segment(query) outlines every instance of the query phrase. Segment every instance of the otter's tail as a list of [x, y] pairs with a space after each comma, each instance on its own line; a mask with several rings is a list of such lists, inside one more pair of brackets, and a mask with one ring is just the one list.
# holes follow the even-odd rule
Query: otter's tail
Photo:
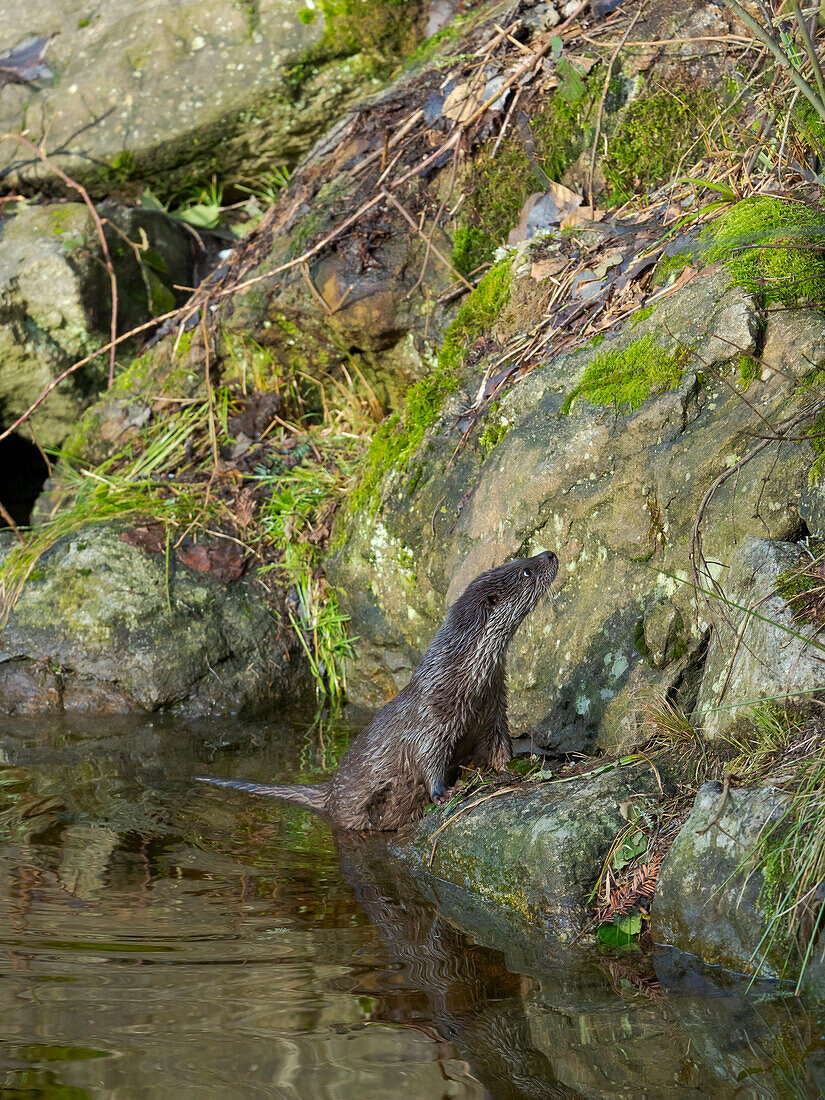
[[219, 786], [237, 789], [264, 796], [277, 798], [318, 812], [324, 812], [329, 783], [311, 785], [291, 784], [279, 784], [269, 785], [237, 780], [206, 777], [194, 777], [199, 781]]

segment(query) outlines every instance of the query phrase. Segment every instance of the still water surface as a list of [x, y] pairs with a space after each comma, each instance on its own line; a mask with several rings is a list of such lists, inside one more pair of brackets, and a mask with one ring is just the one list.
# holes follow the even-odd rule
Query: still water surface
[[269, 1097], [314, 1100], [589, 1097], [815, 1097], [824, 1094], [823, 1017], [791, 998], [777, 999], [690, 969], [664, 954], [653, 960], [632, 955], [593, 957], [529, 937], [500, 919], [484, 931], [458, 895], [437, 906], [380, 842], [336, 844], [324, 822], [300, 810], [258, 797], [193, 784], [197, 773], [285, 781], [331, 768], [352, 731], [345, 722], [312, 727], [310, 719], [259, 724], [49, 718], [0, 721], [0, 1095], [11, 1097]]

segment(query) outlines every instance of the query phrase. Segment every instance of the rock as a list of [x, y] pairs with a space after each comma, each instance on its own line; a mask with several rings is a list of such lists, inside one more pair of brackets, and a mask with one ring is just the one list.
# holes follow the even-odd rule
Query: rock
[[[108, 340], [111, 309], [109, 279], [102, 262], [100, 245], [91, 215], [85, 204], [71, 203], [27, 206], [0, 227], [0, 426], [5, 426], [30, 407], [45, 387], [77, 360], [99, 348]], [[102, 203], [98, 213], [107, 220], [106, 237], [117, 279], [119, 332], [125, 332], [153, 315], [174, 308], [181, 296], [173, 287], [192, 282], [193, 238], [164, 214]], [[38, 440], [45, 447], [58, 447], [76, 422], [79, 412], [105, 383], [109, 359], [103, 356], [77, 371], [58, 386], [30, 419]], [[139, 247], [137, 253], [125, 243], [127, 239]]]
[[[601, 162], [571, 177], [580, 153], [590, 155], [596, 112], [605, 136], [619, 134], [625, 110], [634, 99], [662, 93], [634, 79], [636, 52], [629, 48], [621, 61], [624, 78], [600, 106], [603, 81], [590, 49], [557, 59], [554, 50], [541, 63], [548, 80], [528, 82], [516, 92], [511, 79], [524, 63], [524, 48], [547, 48], [549, 30], [560, 17], [554, 5], [520, 6], [517, 49], [491, 49], [491, 40], [501, 35], [502, 8], [497, 2], [473, 5], [422, 47], [389, 85], [327, 131], [293, 173], [288, 187], [262, 220], [258, 232], [237, 247], [229, 280], [261, 279], [220, 307], [220, 323], [231, 347], [250, 337], [272, 353], [277, 367], [329, 382], [329, 375], [362, 397], [373, 418], [400, 405], [410, 384], [431, 371], [436, 344], [460, 307], [457, 278], [482, 270], [500, 245], [580, 222], [594, 213], [581, 205], [589, 186], [606, 184]], [[646, 18], [644, 34], [691, 37], [697, 19], [708, 36], [707, 17], [661, 5]], [[458, 119], [468, 121], [483, 104], [489, 105], [462, 136], [460, 157], [447, 145]], [[675, 52], [662, 63], [657, 79], [683, 83], [682, 61]], [[595, 270], [581, 286], [581, 297], [590, 298], [602, 290], [607, 271]], [[722, 75], [718, 58], [707, 59], [701, 83], [717, 84]], [[336, 235], [331, 247], [314, 254], [312, 250], [331, 233]], [[483, 72], [467, 65], [473, 56], [486, 56]], [[283, 272], [283, 267], [305, 254], [308, 262]], [[407, 210], [381, 197], [382, 188]], [[518, 94], [518, 111], [508, 119]]]
[[[0, 634], [0, 713], [53, 713], [61, 711], [153, 711], [164, 707], [189, 716], [253, 711], [309, 690], [310, 682], [297, 640], [286, 635], [276, 615], [250, 577], [223, 584], [212, 575], [189, 569], [170, 556], [168, 577], [165, 554], [150, 554], [121, 540], [117, 528], [96, 524], [58, 541], [39, 561]], [[2, 554], [8, 554], [15, 541], [7, 534], [2, 537]]]
[[[430, 814], [414, 829], [411, 857], [421, 873], [454, 884], [492, 904], [513, 912], [566, 940], [575, 935], [586, 921], [589, 900], [597, 873], [618, 833], [626, 823], [619, 806], [629, 801], [645, 810], [655, 801], [656, 783], [649, 767], [620, 768], [590, 779], [586, 778], [558, 784], [524, 785], [514, 791], [496, 796], [457, 816], [443, 831], [437, 832], [443, 823], [457, 811], [448, 807]], [[435, 854], [430, 868], [429, 856], [435, 842]]]
[[668, 852], [660, 872], [651, 909], [651, 931], [655, 942], [672, 946], [700, 957], [704, 962], [763, 977], [776, 977], [786, 972], [786, 962], [792, 962], [785, 976], [791, 977], [799, 958], [793, 953], [788, 937], [780, 931], [775, 938], [763, 939], [782, 892], [776, 882], [768, 881], [754, 856], [761, 839], [780, 822], [790, 806], [790, 796], [770, 788], [730, 789], [723, 805], [721, 782], [705, 782], [697, 796], [690, 816]]
[[[517, 632], [509, 651], [513, 734], [532, 731], [538, 745], [557, 751], [580, 751], [597, 743], [609, 748], [634, 735], [644, 694], [684, 689], [682, 705], [692, 709], [709, 626], [693, 595], [689, 546], [693, 521], [708, 485], [751, 447], [766, 419], [781, 420], [797, 381], [793, 372], [768, 371], [743, 392], [738, 363], [739, 350], [755, 349], [761, 316], [752, 298], [719, 270], [696, 278], [597, 348], [559, 355], [512, 387], [464, 441], [460, 415], [477, 396], [480, 376], [495, 360], [482, 359], [403, 470], [390, 468], [369, 503], [348, 520], [339, 518], [338, 548], [328, 564], [328, 575], [340, 589], [358, 639], [348, 687], [355, 701], [383, 702], [406, 682], [454, 598], [475, 575], [511, 557], [551, 549], [559, 553], [561, 568], [555, 598], [542, 603]], [[704, 553], [721, 574], [745, 538], [766, 533], [779, 540], [800, 531], [799, 500], [813, 455], [808, 444], [766, 448], [738, 479], [728, 479], [714, 496], [703, 521]], [[605, 352], [626, 352], [646, 340], [684, 356], [684, 372], [675, 388], [651, 396], [633, 411], [579, 401], [565, 410], [588, 365]], [[530, 246], [516, 261], [509, 304], [498, 324], [530, 325], [532, 294], [544, 292], [530, 276]], [[819, 337], [811, 333], [797, 346], [796, 377], [806, 369], [805, 353]], [[783, 322], [772, 314], [768, 331]]]
[[678, 1030], [699, 1066], [706, 1067], [712, 1077], [707, 1086], [697, 1088], [697, 1095], [722, 1096], [729, 1087], [731, 1098], [741, 1094], [743, 1082], [760, 1082], [767, 1095], [781, 1095], [786, 1065], [795, 1064], [796, 1085], [805, 1096], [825, 1095], [825, 1068], [822, 1052], [809, 1047], [806, 1040], [800, 1038], [819, 1014], [819, 1006], [812, 1002], [809, 1010], [801, 999], [787, 996], [788, 986], [781, 990], [774, 982], [751, 983], [748, 979], [715, 966], [703, 966], [695, 957], [672, 949], [659, 949], [654, 954], [655, 971], [665, 997], [664, 1003], [670, 1025]]
[[777, 579], [811, 558], [796, 544], [752, 537], [745, 540], [732, 557], [729, 575], [724, 582], [725, 595], [735, 606], [716, 605], [714, 629], [695, 715], [707, 738], [717, 737], [742, 713], [738, 704], [751, 705], [756, 701], [813, 691], [825, 683], [825, 651], [821, 639], [821, 627], [795, 620], [794, 607], [776, 592]]
[[[152, 0], [136, 7], [125, 0], [114, 0], [92, 11], [79, 0], [36, 0], [22, 15], [15, 0], [1, 0], [0, 24], [20, 39], [39, 29], [56, 34], [46, 56], [54, 77], [5, 87], [0, 114], [0, 134], [26, 128], [30, 141], [44, 141], [54, 163], [101, 194], [134, 180], [133, 189], [148, 183], [166, 193], [210, 176], [256, 179], [276, 165], [295, 163], [336, 115], [374, 86], [390, 64], [415, 43], [424, 5], [358, 0], [344, 4], [304, 4], [303, 0], [260, 0], [252, 5], [222, 0], [208, 6]], [[0, 144], [0, 170], [7, 185], [29, 187], [50, 176], [50, 167], [11, 140]], [[13, 38], [2, 45], [17, 46]]]
[[[742, 1079], [752, 1081], [774, 1064], [794, 1060], [796, 1083], [812, 1084], [821, 1057], [816, 1048], [799, 1050], [799, 1035], [808, 1035], [814, 1021], [799, 1001], [746, 993], [746, 980], [713, 970], [714, 983], [700, 986], [695, 961], [680, 956], [681, 970], [657, 951], [655, 975], [649, 954], [636, 951], [597, 955], [565, 947], [552, 935], [427, 872], [414, 876], [402, 842], [373, 838], [339, 844], [342, 870], [394, 966], [404, 973], [413, 972], [420, 997], [426, 997], [428, 1017], [453, 1040], [490, 1097], [520, 1098], [631, 1096], [641, 1095], [732, 1098], [742, 1093]], [[664, 998], [655, 978], [660, 974], [677, 995]]]
[[[434, 360], [430, 342], [423, 337], [426, 326], [425, 301], [435, 300], [455, 279], [433, 253], [426, 261], [426, 280], [419, 281], [426, 260], [426, 242], [410, 231], [399, 211], [384, 203], [350, 235], [307, 267], [289, 270], [267, 291], [256, 286], [229, 299], [218, 311], [229, 358], [252, 339], [266, 349], [275, 372], [287, 371], [328, 383], [331, 373], [349, 391], [361, 394], [375, 416], [402, 403], [409, 387], [426, 373]], [[306, 209], [305, 225], [311, 225], [313, 238], [331, 228], [351, 210], [355, 188], [343, 175], [313, 197]], [[243, 267], [243, 252], [234, 278], [258, 278], [292, 258], [305, 230], [301, 221], [269, 243], [266, 257], [261, 263], [258, 248], [253, 248], [254, 266]], [[446, 256], [453, 248], [445, 232], [436, 230], [432, 243]], [[318, 402], [317, 385], [304, 386], [307, 402]], [[443, 322], [443, 310], [434, 306], [432, 326]], [[267, 240], [270, 218], [261, 225], [261, 236]]]

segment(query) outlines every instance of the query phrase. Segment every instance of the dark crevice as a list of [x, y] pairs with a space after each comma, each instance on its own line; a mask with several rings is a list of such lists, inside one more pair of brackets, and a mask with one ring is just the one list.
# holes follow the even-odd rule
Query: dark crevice
[[[39, 449], [32, 443], [13, 432], [0, 442], [0, 502], [17, 526], [29, 525], [33, 506], [48, 475], [48, 466]], [[0, 516], [0, 527], [7, 527], [8, 523], [4, 516]]]

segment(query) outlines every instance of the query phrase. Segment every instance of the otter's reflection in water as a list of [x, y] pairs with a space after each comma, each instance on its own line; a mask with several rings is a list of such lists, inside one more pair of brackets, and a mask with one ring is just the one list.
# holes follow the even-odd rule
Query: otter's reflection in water
[[449, 884], [430, 884], [389, 853], [398, 842], [338, 837], [341, 868], [392, 959], [419, 994], [404, 1005], [379, 999], [374, 1013], [386, 1019], [407, 1020], [412, 1012], [432, 1019], [440, 1035], [465, 1056], [472, 1071], [494, 1097], [510, 1100], [544, 1097], [602, 1097], [628, 1095], [658, 1097], [825, 1097], [825, 1046], [821, 1019], [792, 997], [777, 997], [774, 988], [747, 988], [747, 981], [704, 968], [675, 952], [629, 953], [599, 956], [564, 947], [498, 913], [487, 920], [480, 905]]

